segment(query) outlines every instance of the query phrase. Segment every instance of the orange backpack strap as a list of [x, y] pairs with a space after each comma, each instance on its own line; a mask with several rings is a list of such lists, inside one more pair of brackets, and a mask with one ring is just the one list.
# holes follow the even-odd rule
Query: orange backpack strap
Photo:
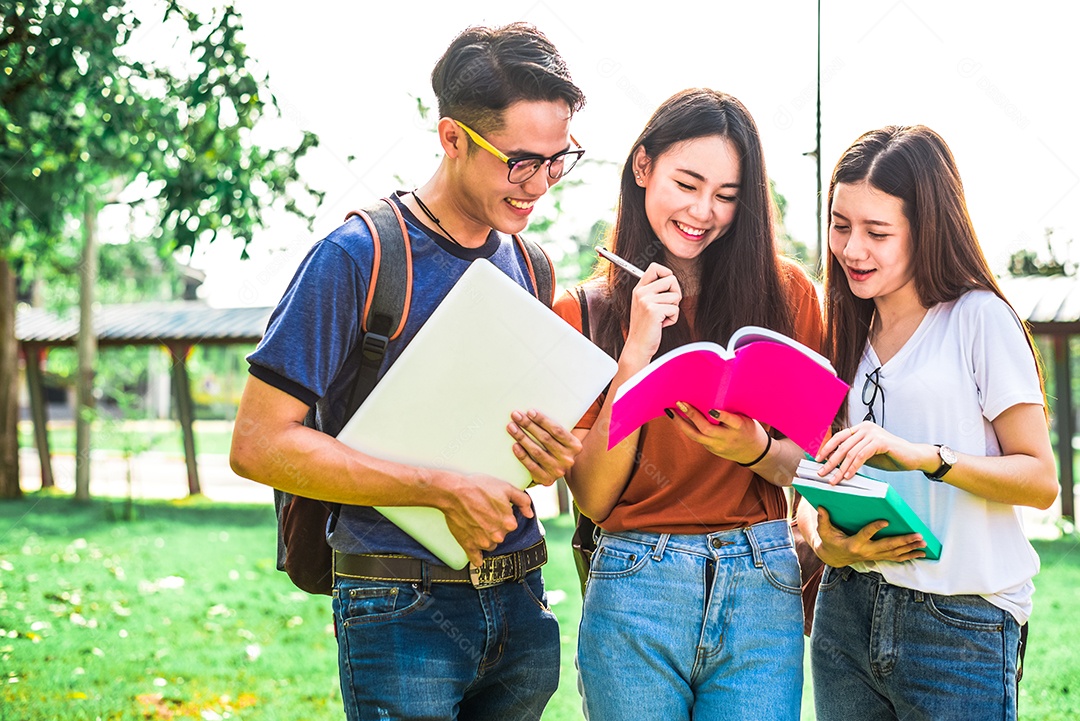
[[360, 365], [357, 381], [349, 398], [347, 417], [351, 416], [375, 386], [389, 341], [396, 339], [402, 332], [410, 311], [413, 276], [411, 249], [404, 220], [396, 204], [391, 199], [383, 198], [379, 202], [348, 214], [346, 220], [354, 216], [361, 218], [369, 228], [373, 243], [373, 259], [367, 294], [361, 318]]
[[[349, 397], [346, 418], [351, 417], [374, 388], [389, 342], [401, 334], [407, 318], [411, 301], [412, 261], [406, 226], [395, 203], [385, 198], [366, 208], [350, 212], [345, 219], [357, 216], [365, 222], [373, 239], [373, 262], [361, 322], [361, 335], [352, 352], [359, 352], [359, 372]], [[335, 527], [340, 505], [297, 496], [275, 489], [274, 494], [278, 526], [277, 568], [286, 572], [295, 585], [308, 593], [331, 595], [333, 582], [332, 552], [326, 541], [326, 531]], [[317, 415], [314, 406], [303, 421], [306, 426], [317, 428]]]
[[403, 330], [410, 309], [413, 273], [411, 251], [405, 222], [396, 204], [389, 199], [384, 198], [378, 202], [363, 209], [352, 211], [346, 216], [346, 220], [354, 216], [360, 217], [368, 227], [373, 240], [373, 261], [360, 329], [366, 334], [373, 332], [392, 340], [397, 338]]
[[539, 245], [516, 234], [513, 237], [526, 263], [535, 296], [548, 307], [552, 306], [555, 292], [554, 269], [550, 259]]

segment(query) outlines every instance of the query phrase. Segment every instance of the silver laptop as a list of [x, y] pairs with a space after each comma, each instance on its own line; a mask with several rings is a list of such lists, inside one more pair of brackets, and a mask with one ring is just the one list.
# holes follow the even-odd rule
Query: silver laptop
[[[491, 475], [524, 490], [531, 482], [529, 474], [512, 452], [513, 438], [505, 431], [513, 410], [537, 409], [571, 430], [615, 374], [617, 363], [486, 259], [473, 262], [338, 436], [344, 444], [375, 457], [417, 466]], [[430, 507], [378, 507], [379, 511], [451, 567], [461, 569], [467, 564], [467, 555], [450, 532], [442, 512]]]

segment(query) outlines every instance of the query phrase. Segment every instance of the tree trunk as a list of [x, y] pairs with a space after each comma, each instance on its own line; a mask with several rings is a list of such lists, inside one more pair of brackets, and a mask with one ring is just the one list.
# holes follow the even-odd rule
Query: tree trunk
[[83, 221], [84, 243], [80, 272], [80, 324], [77, 342], [78, 358], [78, 369], [76, 381], [76, 478], [75, 501], [86, 502], [90, 499], [89, 487], [90, 475], [91, 422], [94, 416], [94, 369], [97, 352], [97, 336], [93, 321], [94, 294], [97, 278], [98, 264], [96, 234], [96, 205], [93, 195], [87, 195]]
[[4, 258], [0, 256], [0, 498], [10, 499], [19, 498], [22, 494], [19, 482], [20, 478], [18, 458], [18, 344], [15, 334], [16, 281], [12, 269]]

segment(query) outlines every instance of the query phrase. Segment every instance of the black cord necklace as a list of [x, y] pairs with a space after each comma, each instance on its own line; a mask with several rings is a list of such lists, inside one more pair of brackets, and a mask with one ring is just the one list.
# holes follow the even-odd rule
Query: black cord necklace
[[442, 225], [437, 217], [430, 210], [419, 197], [415, 191], [410, 191], [421, 210], [442, 232], [449, 240], [459, 247], [463, 247], [461, 243], [454, 238]]

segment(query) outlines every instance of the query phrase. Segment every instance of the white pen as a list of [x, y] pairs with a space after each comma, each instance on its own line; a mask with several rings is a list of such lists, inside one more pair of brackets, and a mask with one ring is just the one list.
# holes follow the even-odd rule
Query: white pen
[[643, 275], [644, 271], [617, 255], [603, 247], [598, 247], [596, 250], [599, 255], [623, 270], [640, 279]]

